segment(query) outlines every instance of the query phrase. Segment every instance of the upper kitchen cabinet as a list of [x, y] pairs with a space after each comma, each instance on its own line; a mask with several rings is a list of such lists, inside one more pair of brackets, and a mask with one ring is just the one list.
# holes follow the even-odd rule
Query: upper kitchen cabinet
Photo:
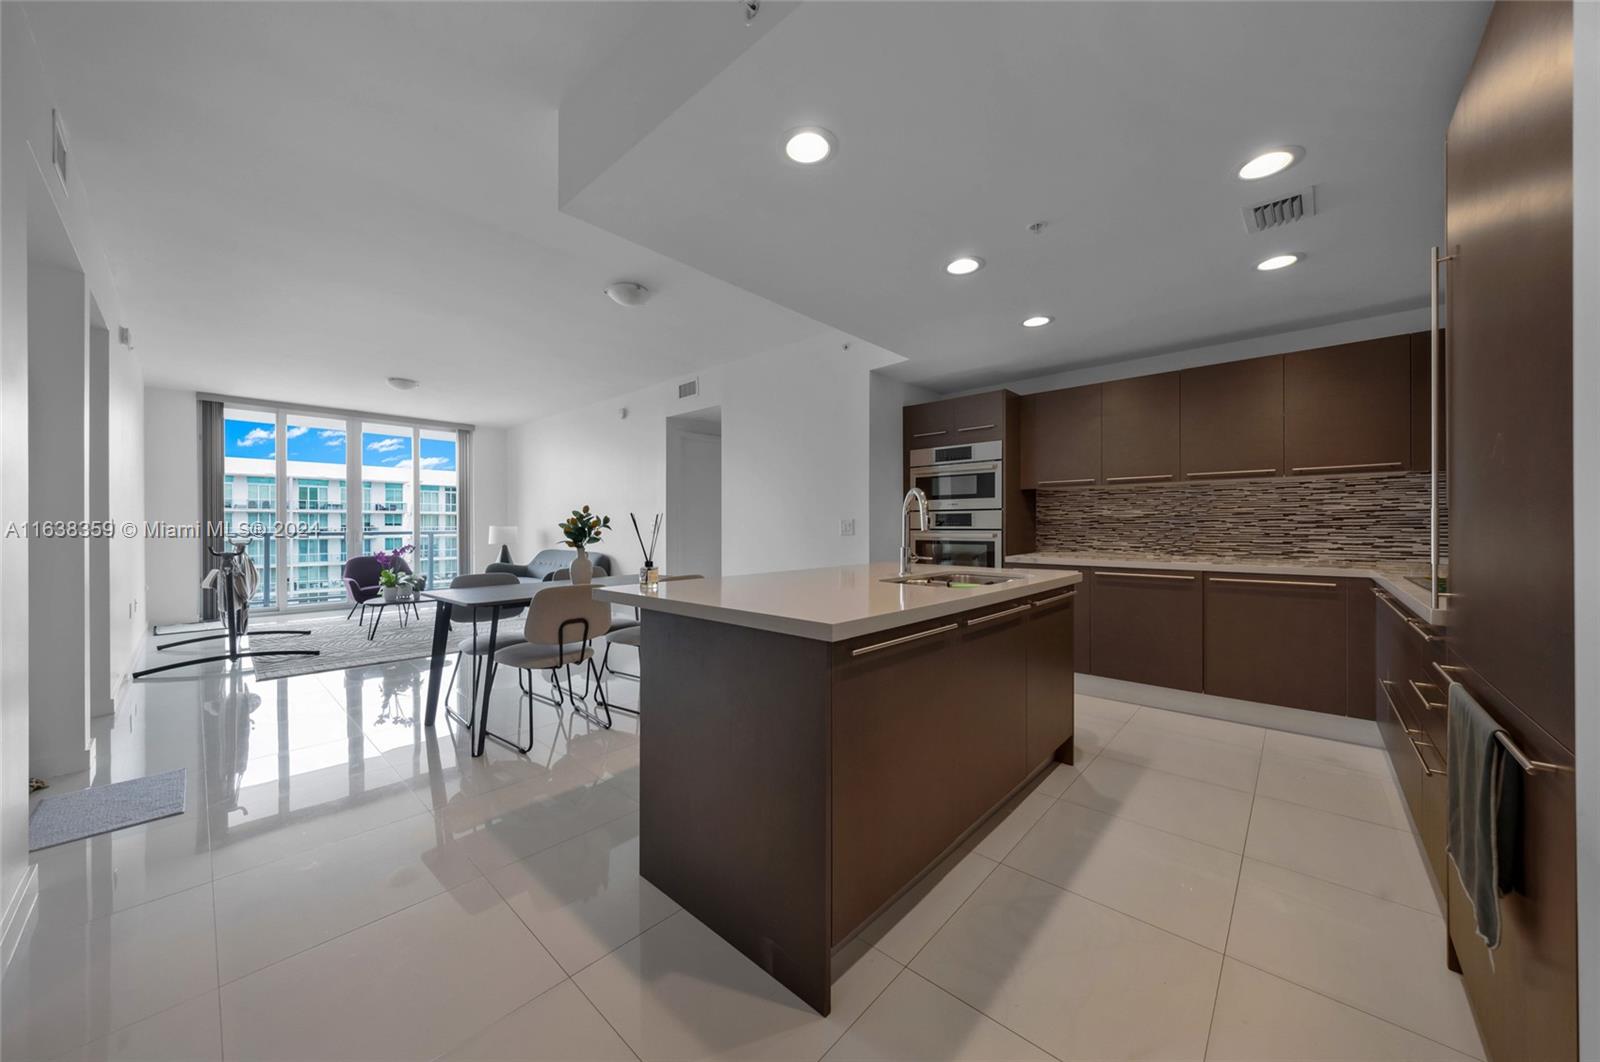
[[1284, 439], [1284, 359], [1276, 355], [1206, 366], [1180, 372], [1181, 411], [1181, 472], [1186, 480], [1275, 475], [1283, 469]]
[[1101, 465], [1101, 385], [1092, 385], [1026, 395], [1021, 399], [1020, 420], [1021, 448], [1021, 484], [1024, 489], [1093, 485], [1099, 480]]
[[907, 449], [917, 449], [998, 440], [1005, 438], [1008, 392], [1001, 390], [946, 399], [905, 407], [904, 418]]
[[[1423, 331], [1409, 336], [1410, 356], [1410, 469], [1425, 471], [1430, 468], [1430, 429], [1434, 419], [1430, 417], [1429, 405], [1432, 394], [1432, 353], [1430, 333]], [[1442, 471], [1446, 466], [1446, 422], [1447, 352], [1446, 333], [1440, 329], [1440, 360], [1437, 398], [1438, 448], [1438, 466]]]
[[1177, 479], [1180, 469], [1180, 374], [1175, 372], [1133, 378], [1106, 383], [1101, 386], [1102, 433], [1102, 476], [1105, 483], [1161, 482]]
[[1283, 356], [1285, 457], [1290, 474], [1346, 473], [1405, 469], [1411, 459], [1411, 385], [1410, 336], [1399, 336], [1297, 352]]

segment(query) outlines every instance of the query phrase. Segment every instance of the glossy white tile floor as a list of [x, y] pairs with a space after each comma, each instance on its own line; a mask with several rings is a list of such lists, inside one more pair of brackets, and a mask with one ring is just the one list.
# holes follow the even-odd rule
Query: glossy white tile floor
[[[1457, 1059], [1482, 1055], [1459, 981], [1443, 967], [1444, 925], [1381, 752], [1085, 697], [1078, 698], [1078, 765], [1055, 768], [861, 936], [841, 965], [831, 1017], [820, 1018], [638, 875], [638, 720], [621, 714], [610, 732], [536, 704], [533, 752], [523, 758], [497, 747], [475, 761], [451, 727], [421, 728], [422, 666], [416, 662], [263, 683], [214, 671], [140, 683], [121, 714], [101, 724], [99, 784], [183, 765], [191, 774], [186, 815], [36, 854], [41, 886], [38, 916], [4, 978], [4, 1059], [869, 1059]], [[494, 699], [498, 729], [520, 725], [515, 683], [503, 682]], [[636, 684], [608, 683], [617, 701], [636, 704]]]

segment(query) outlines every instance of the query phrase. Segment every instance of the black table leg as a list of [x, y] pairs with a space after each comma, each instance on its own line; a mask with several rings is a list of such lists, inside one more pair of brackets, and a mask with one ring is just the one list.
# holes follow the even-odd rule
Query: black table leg
[[434, 726], [439, 699], [443, 667], [450, 628], [450, 605], [441, 601], [436, 603], [436, 617], [433, 635], [425, 718], [425, 725], [430, 727]]
[[494, 655], [497, 645], [498, 621], [501, 607], [496, 606], [491, 610], [490, 651], [486, 659], [485, 677], [482, 693], [482, 710], [478, 718], [478, 724], [473, 734], [474, 744], [473, 757], [479, 757], [484, 754], [486, 743], [488, 710], [494, 673], [496, 669]]

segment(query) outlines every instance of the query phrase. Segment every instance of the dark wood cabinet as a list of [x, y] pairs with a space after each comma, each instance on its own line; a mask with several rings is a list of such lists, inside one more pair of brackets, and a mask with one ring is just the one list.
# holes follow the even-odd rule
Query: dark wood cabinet
[[1091, 385], [1026, 395], [1020, 400], [1021, 488], [1085, 486], [1099, 482], [1101, 467], [1101, 385]]
[[[1430, 415], [1429, 405], [1432, 394], [1432, 346], [1429, 332], [1418, 332], [1409, 337], [1410, 460], [1409, 468], [1426, 472], [1430, 467], [1430, 428], [1433, 421]], [[1446, 399], [1448, 383], [1448, 357], [1447, 332], [1440, 330], [1440, 358], [1437, 415], [1439, 447], [1438, 462], [1441, 471], [1447, 467], [1447, 446]]]
[[1208, 694], [1342, 715], [1346, 713], [1346, 588], [1340, 580], [1211, 573], [1205, 577], [1204, 686]]
[[1290, 474], [1306, 474], [1398, 470], [1406, 468], [1410, 460], [1410, 337], [1402, 335], [1292, 353], [1284, 356], [1285, 458]]
[[1180, 374], [1180, 443], [1182, 476], [1188, 480], [1276, 475], [1283, 469], [1284, 431], [1283, 358], [1275, 355], [1183, 370]]
[[1027, 664], [1027, 764], [1032, 767], [1056, 757], [1061, 746], [1072, 740], [1074, 725], [1074, 662], [1075, 620], [1078, 602], [1076, 589], [1071, 589], [1034, 600], [1035, 614], [1028, 625], [1029, 637]]
[[1101, 385], [1102, 437], [1101, 469], [1104, 483], [1163, 482], [1177, 479], [1180, 471], [1180, 377], [1178, 373], [1165, 373], [1110, 382]]
[[1091, 652], [1094, 673], [1104, 677], [1201, 692], [1203, 671], [1202, 582], [1199, 573], [1096, 569], [1093, 575], [1093, 616], [1090, 624]]
[[1007, 430], [1007, 400], [1009, 392], [998, 390], [907, 406], [904, 410], [904, 427], [907, 450], [997, 440], [1005, 438]]

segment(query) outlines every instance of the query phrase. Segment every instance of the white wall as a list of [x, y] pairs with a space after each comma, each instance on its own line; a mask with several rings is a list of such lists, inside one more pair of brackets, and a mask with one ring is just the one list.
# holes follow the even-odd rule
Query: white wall
[[929, 389], [892, 378], [884, 369], [872, 373], [870, 384], [870, 448], [869, 490], [871, 498], [869, 549], [871, 559], [875, 561], [898, 560], [900, 516], [905, 480], [905, 460], [902, 410], [905, 406], [935, 399], [938, 395]]
[[508, 493], [507, 464], [508, 433], [505, 428], [481, 427], [473, 431], [472, 460], [472, 486], [470, 492], [471, 517], [469, 530], [472, 540], [469, 562], [472, 570], [479, 571], [498, 555], [498, 547], [491, 547], [487, 542], [489, 526], [514, 523], [514, 503]]
[[[711, 579], [721, 575], [722, 551], [722, 480], [720, 423], [673, 417], [667, 419], [665, 485], [665, 514], [662, 535], [666, 548], [655, 553], [654, 562], [668, 574], [698, 574]], [[645, 536], [652, 534], [650, 526], [640, 528]]]
[[[110, 451], [109, 518], [120, 526], [130, 521], [142, 528], [145, 522], [146, 497], [144, 372], [136, 353], [113, 343], [110, 353], [109, 401], [107, 437]], [[113, 698], [121, 698], [146, 631], [146, 543], [142, 537], [120, 534], [110, 540], [109, 606], [110, 610], [110, 687]]]
[[[527, 422], [511, 430], [509, 469], [521, 538], [516, 553], [520, 561], [561, 542], [556, 524], [574, 508], [587, 504], [622, 526], [599, 549], [616, 557], [620, 571], [635, 571], [644, 561], [627, 519], [631, 510], [643, 521], [664, 509], [667, 417], [719, 406], [722, 425], [722, 569], [724, 575], [864, 562], [869, 558], [869, 394], [871, 370], [901, 360], [882, 349], [830, 333], [701, 372], [699, 395], [679, 401], [675, 379], [600, 403]], [[855, 519], [856, 535], [841, 536], [840, 520]]]
[[[1104, 363], [1074, 368], [969, 390], [964, 393], [992, 390], [997, 386], [1023, 394], [1084, 385], [1268, 355], [1322, 347], [1426, 330], [1429, 326], [1429, 311], [1425, 307], [1312, 328]], [[1427, 270], [1427, 248], [1418, 255], [1419, 273]]]
[[1576, 697], [1577, 806], [1580, 1042], [1585, 1058], [1600, 1054], [1600, 657], [1592, 650], [1600, 644], [1600, 415], [1600, 303], [1593, 297], [1600, 288], [1600, 3], [1574, 4], [1575, 105], [1574, 110], [1574, 490]]
[[[64, 190], [50, 166], [51, 112], [55, 99], [20, 3], [0, 5], [0, 230], [0, 509], [4, 524], [25, 524], [29, 517], [29, 462], [28, 235], [30, 216], [57, 220], [86, 283], [87, 290], [112, 334], [125, 323], [106, 255], [94, 231], [92, 201], [78, 166]], [[36, 879], [26, 856], [30, 730], [29, 665], [31, 616], [29, 608], [29, 542], [20, 538], [2, 538], [0, 543], [0, 958], [9, 961], [19, 931], [29, 915]], [[137, 374], [137, 356], [113, 346], [110, 361], [125, 360]], [[138, 435], [126, 440], [126, 457], [138, 464]], [[64, 119], [70, 139], [71, 115]]]

